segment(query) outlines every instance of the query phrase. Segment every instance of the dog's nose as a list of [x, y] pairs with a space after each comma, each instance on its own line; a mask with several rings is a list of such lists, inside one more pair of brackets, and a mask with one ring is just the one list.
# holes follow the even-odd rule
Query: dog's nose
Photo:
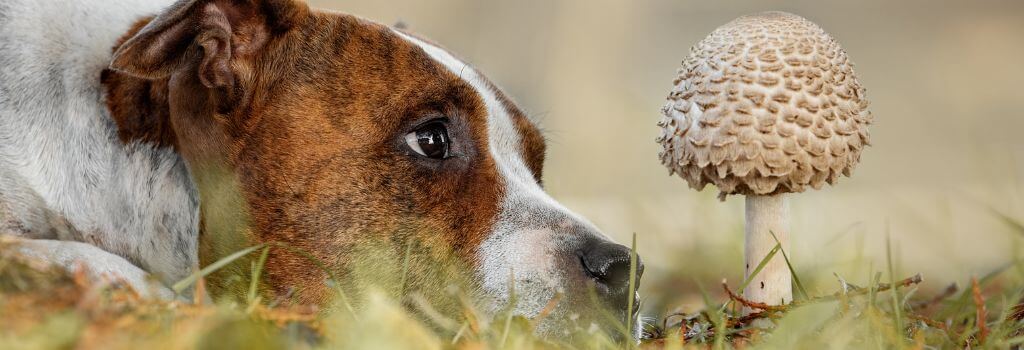
[[[617, 302], [626, 303], [628, 293], [635, 292], [629, 290], [629, 280], [631, 265], [631, 251], [629, 247], [605, 241], [601, 241], [586, 248], [581, 252], [581, 261], [584, 269], [588, 275], [605, 288], [598, 288], [602, 292], [606, 292], [608, 298]], [[636, 282], [634, 287], [638, 286], [640, 278], [644, 270], [644, 266], [637, 255], [636, 266]]]

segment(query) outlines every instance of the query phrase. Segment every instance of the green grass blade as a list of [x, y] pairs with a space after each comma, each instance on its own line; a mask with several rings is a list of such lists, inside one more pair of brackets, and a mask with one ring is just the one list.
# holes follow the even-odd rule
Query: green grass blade
[[412, 241], [411, 238], [407, 245], [403, 262], [402, 273], [400, 283], [400, 295], [404, 295], [406, 287], [408, 273], [410, 265], [409, 266], [412, 247]]
[[785, 250], [781, 247], [781, 243], [776, 236], [773, 231], [769, 230], [769, 232], [779, 247], [785, 261], [790, 272], [794, 282], [803, 299], [809, 299], [810, 297], [800, 280], [796, 272], [791, 263]]
[[182, 280], [174, 284], [172, 288], [176, 294], [181, 294], [186, 289], [196, 283], [199, 279], [207, 276], [212, 273], [249, 254], [266, 246], [265, 243], [236, 252], [213, 263]]
[[627, 319], [626, 328], [632, 333], [633, 319], [633, 311], [635, 300], [635, 296], [637, 265], [638, 256], [636, 251], [637, 237], [636, 232], [633, 233], [630, 257], [630, 271], [629, 276], [627, 310], [626, 309]]
[[868, 308], [875, 308], [876, 304], [878, 289], [877, 291], [878, 285], [881, 280], [882, 272], [875, 272], [870, 284], [869, 289], [869, 295]]
[[[947, 308], [937, 315], [939, 318], [944, 317], [949, 317], [955, 315], [961, 314], [962, 310], [971, 302], [972, 293], [970, 288], [965, 288], [949, 308]], [[990, 281], [1012, 267], [1017, 266], [1020, 262], [1011, 262], [998, 267], [978, 280], [978, 282], [981, 287], [985, 287]]]
[[717, 317], [717, 312], [714, 308], [714, 304], [711, 299], [710, 295], [707, 291], [703, 284], [698, 280], [694, 277], [693, 282], [697, 286], [700, 293], [706, 309], [708, 313], [711, 318], [716, 319]]
[[724, 349], [724, 343], [725, 334], [724, 327], [725, 313], [715, 309], [714, 305], [709, 294], [703, 285], [699, 280], [694, 279], [694, 282], [697, 286], [700, 292], [705, 305], [709, 320], [714, 325], [715, 333], [713, 346], [712, 349]]
[[1019, 345], [1024, 344], [1024, 336], [1018, 336], [1005, 340], [1004, 344], [1008, 346]]
[[253, 271], [250, 283], [250, 286], [247, 299], [250, 305], [254, 303], [257, 297], [259, 281], [260, 279], [270, 251], [270, 246], [266, 246], [263, 250], [259, 258], [253, 267]]
[[900, 301], [899, 288], [896, 288], [896, 280], [892, 259], [891, 236], [889, 236], [887, 232], [886, 249], [887, 247], [887, 258], [888, 272], [890, 276], [890, 286], [893, 286], [890, 292], [894, 316], [894, 324], [896, 328], [897, 339], [896, 340], [902, 349], [903, 341], [902, 340], [903, 328], [902, 307]]
[[321, 260], [309, 253], [301, 249], [299, 249], [285, 243], [279, 242], [272, 242], [271, 245], [282, 248], [292, 253], [297, 254], [316, 265], [317, 268], [323, 272], [328, 275], [331, 280], [337, 282], [339, 280], [332, 270], [327, 267]]
[[[595, 307], [599, 317], [607, 322], [614, 329], [608, 331], [617, 331], [623, 336], [627, 338], [632, 336], [627, 328], [623, 323], [623, 319], [618, 315], [613, 314], [607, 307]], [[602, 305], [603, 302], [595, 290], [592, 286], [588, 288], [587, 293], [593, 305]]]
[[319, 269], [326, 274], [331, 281], [336, 284], [335, 291], [337, 292], [341, 302], [351, 316], [358, 319], [358, 316], [347, 295], [339, 283], [340, 281], [331, 269], [319, 259], [311, 254], [301, 249], [296, 248], [283, 242], [271, 242], [270, 244], [284, 249], [290, 252], [301, 256], [314, 264]]
[[503, 329], [502, 331], [500, 343], [499, 343], [501, 348], [506, 348], [507, 346], [508, 337], [510, 332], [512, 319], [514, 314], [510, 312], [506, 316]]
[[744, 281], [738, 289], [741, 293], [746, 287], [762, 270], [773, 257], [777, 253], [781, 250], [781, 244], [777, 243], [759, 263], [748, 277]]
[[[747, 285], [754, 279], [781, 248], [781, 244], [777, 243], [759, 263], [752, 272], [743, 282], [738, 289], [738, 293], [743, 293]], [[724, 312], [730, 304], [734, 304], [732, 300], [730, 300], [721, 305], [719, 309], [720, 312]]]

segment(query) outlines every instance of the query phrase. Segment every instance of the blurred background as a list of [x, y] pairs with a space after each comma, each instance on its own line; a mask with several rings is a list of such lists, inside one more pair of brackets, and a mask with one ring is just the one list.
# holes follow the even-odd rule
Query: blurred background
[[525, 0], [507, 1], [449, 0], [311, 0], [312, 5], [363, 16], [389, 25], [401, 21], [412, 30], [438, 42], [480, 69], [540, 122], [550, 141], [544, 179], [551, 195], [586, 216], [619, 242], [628, 242], [634, 232], [647, 268], [642, 290], [651, 307], [699, 303], [696, 282], [716, 291], [721, 277], [738, 284], [742, 274], [743, 197], [732, 197], [720, 203], [712, 187], [696, 193], [681, 178], [671, 177], [657, 159], [656, 124], [676, 71], [690, 47], [719, 26], [741, 15], [768, 10], [792, 11], [817, 23], [836, 38], [854, 60], [860, 81], [867, 87], [875, 122], [871, 130], [873, 147], [866, 150], [854, 175], [833, 187], [792, 196], [792, 263], [813, 294], [836, 290], [835, 273], [864, 285], [875, 271], [886, 271], [886, 236], [891, 236], [893, 260], [899, 274], [924, 273], [924, 289], [940, 289], [949, 283], [983, 275], [1021, 256], [1022, 237], [1004, 217], [1024, 220], [1024, 107], [1024, 2], [1013, 0], [938, 1], [934, 0], [792, 1], [688, 1]]

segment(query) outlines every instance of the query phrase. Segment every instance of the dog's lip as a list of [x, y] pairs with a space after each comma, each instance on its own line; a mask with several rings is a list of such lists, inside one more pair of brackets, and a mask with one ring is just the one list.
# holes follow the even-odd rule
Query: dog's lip
[[640, 294], [638, 291], [634, 290], [632, 310], [626, 312], [631, 312], [631, 318], [632, 324], [627, 325], [630, 335], [632, 341], [638, 344], [643, 340], [643, 322], [641, 317]]
[[640, 310], [640, 304], [639, 299], [640, 301], [640, 295], [638, 291], [634, 291], [633, 303], [632, 307], [634, 308], [631, 310], [634, 315], [638, 315]]

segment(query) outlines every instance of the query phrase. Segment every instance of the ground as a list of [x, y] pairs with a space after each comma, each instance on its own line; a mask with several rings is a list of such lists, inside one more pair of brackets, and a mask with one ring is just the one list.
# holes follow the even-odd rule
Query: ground
[[[570, 339], [534, 337], [531, 319], [507, 316], [489, 319], [477, 313], [468, 305], [459, 320], [425, 317], [382, 293], [367, 292], [358, 308], [340, 307], [323, 310], [311, 307], [280, 307], [253, 294], [245, 301], [212, 303], [182, 300], [171, 302], [144, 300], [133, 291], [115, 283], [90, 283], [81, 272], [69, 273], [17, 257], [0, 246], [0, 348], [8, 349], [265, 348], [446, 348], [469, 349], [505, 348], [518, 349], [547, 348], [631, 348], [635, 344], [618, 342], [597, 331]], [[903, 278], [886, 271], [873, 272], [870, 283], [853, 282], [835, 274], [835, 292], [817, 294], [805, 290], [798, 267], [795, 287], [796, 303], [777, 308], [746, 301], [731, 291], [742, 289], [740, 284], [717, 280], [695, 280], [693, 289], [657, 291], [676, 300], [703, 299], [703, 307], [691, 312], [677, 312], [680, 307], [665, 307], [660, 315], [645, 315], [644, 340], [637, 346], [644, 349], [677, 348], [913, 348], [1007, 348], [1024, 342], [1019, 321], [1023, 308], [1017, 304], [1021, 296], [1021, 261], [1012, 261], [988, 274], [957, 284], [937, 287], [918, 274]], [[754, 311], [744, 317], [743, 306]], [[187, 288], [203, 288], [201, 283]]]

